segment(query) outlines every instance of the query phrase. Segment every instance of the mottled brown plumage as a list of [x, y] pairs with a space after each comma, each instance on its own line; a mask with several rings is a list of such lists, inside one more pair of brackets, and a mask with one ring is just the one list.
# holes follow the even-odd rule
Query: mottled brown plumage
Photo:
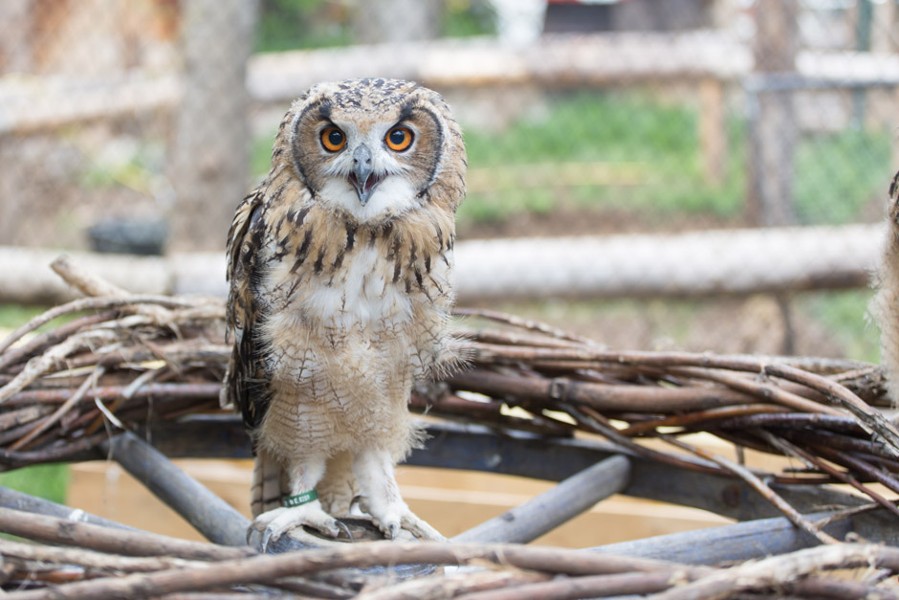
[[[407, 403], [413, 382], [427, 377], [454, 358], [447, 323], [453, 300], [452, 261], [455, 210], [463, 198], [466, 162], [461, 133], [443, 100], [434, 92], [408, 81], [372, 79], [319, 84], [295, 102], [282, 121], [274, 144], [271, 172], [237, 209], [228, 238], [228, 326], [234, 346], [223, 390], [224, 400], [240, 408], [257, 453], [252, 505], [258, 526], [274, 537], [301, 523], [336, 536], [337, 524], [332, 517], [346, 515], [357, 492], [374, 521], [392, 538], [401, 526], [424, 538], [440, 535], [409, 511], [399, 495], [392, 468], [421, 437], [408, 416]], [[280, 508], [282, 498], [316, 488], [321, 499], [295, 508]]]
[[888, 208], [886, 236], [879, 265], [875, 275], [875, 284], [877, 291], [871, 303], [871, 313], [880, 327], [880, 347], [881, 361], [887, 377], [886, 385], [888, 394], [895, 405], [899, 406], [899, 173], [895, 173], [888, 191]]

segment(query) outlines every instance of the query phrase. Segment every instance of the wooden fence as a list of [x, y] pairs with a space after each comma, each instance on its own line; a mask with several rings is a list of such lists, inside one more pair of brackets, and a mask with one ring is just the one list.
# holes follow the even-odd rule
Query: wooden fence
[[[667, 296], [694, 296], [865, 287], [882, 253], [884, 233], [882, 225], [852, 225], [848, 226], [723, 230], [664, 235], [625, 235], [598, 237], [547, 238], [460, 241], [456, 246], [456, 276], [459, 301], [564, 297], [597, 298]], [[175, 254], [165, 257], [137, 257], [121, 255], [77, 254], [77, 262], [112, 282], [137, 294], [193, 294], [225, 296], [224, 252]], [[4, 284], [0, 289], [0, 301], [29, 303], [70, 298], [72, 293], [47, 267], [60, 253], [54, 250], [0, 247], [0, 272], [4, 273]]]

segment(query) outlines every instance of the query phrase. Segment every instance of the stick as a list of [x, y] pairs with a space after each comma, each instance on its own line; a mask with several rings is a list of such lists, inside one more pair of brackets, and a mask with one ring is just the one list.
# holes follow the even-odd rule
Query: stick
[[[372, 542], [318, 550], [307, 550], [276, 555], [265, 555], [219, 562], [215, 568], [187, 568], [62, 585], [49, 590], [39, 590], [10, 594], [8, 600], [56, 600], [88, 598], [96, 599], [162, 595], [168, 593], [196, 591], [248, 583], [270, 584], [284, 577], [305, 575], [338, 569], [411, 564], [445, 564], [454, 565], [490, 563], [501, 566], [509, 565], [522, 569], [575, 575], [596, 574], [682, 568], [667, 562], [598, 555], [576, 550], [508, 545], [449, 544], [440, 542], [401, 543], [397, 542]], [[686, 576], [694, 577], [706, 572], [704, 568], [682, 567]]]
[[[817, 541], [784, 517], [771, 517], [708, 528], [604, 545], [589, 550], [606, 554], [650, 558], [697, 565], [710, 565], [751, 560], [791, 552], [814, 545]], [[836, 513], [826, 512], [806, 514], [805, 518], [811, 522], [821, 523], [834, 536], [844, 537], [852, 531], [852, 520], [842, 511]], [[824, 525], [823, 520], [831, 517], [842, 517]]]
[[659, 427], [680, 427], [693, 429], [688, 426], [700, 424], [705, 425], [725, 419], [729, 420], [739, 417], [761, 414], [769, 414], [787, 410], [780, 406], [755, 404], [756, 405], [729, 406], [704, 410], [683, 414], [675, 414], [671, 416], [634, 423], [620, 430], [621, 434], [630, 437], [651, 434]]
[[452, 313], [457, 316], [481, 318], [501, 323], [529, 331], [537, 332], [552, 338], [593, 346], [598, 344], [594, 341], [584, 337], [578, 336], [544, 323], [493, 310], [456, 307]]
[[837, 416], [845, 414], [834, 408], [808, 399], [769, 383], [760, 382], [756, 379], [748, 379], [744, 376], [740, 376], [712, 370], [689, 367], [673, 368], [671, 372], [702, 378], [721, 383], [733, 389], [753, 394], [757, 397], [765, 398], [791, 409], [811, 413], [822, 413]]
[[797, 526], [816, 537], [823, 544], [839, 544], [837, 540], [807, 520], [794, 508], [774, 491], [764, 482], [747, 468], [688, 444], [668, 435], [663, 435], [659, 437], [671, 444], [693, 453], [697, 456], [715, 462], [739, 477], [762, 495], [767, 500], [777, 508], [792, 522]]
[[832, 466], [811, 453], [797, 446], [788, 440], [776, 437], [772, 433], [760, 430], [755, 433], [779, 449], [787, 456], [795, 456], [807, 464], [834, 477], [835, 479], [851, 486], [862, 493], [868, 496], [876, 503], [899, 518], [899, 507], [874, 490], [863, 485], [853, 476]]
[[133, 556], [154, 556], [169, 555], [192, 560], [222, 560], [255, 555], [255, 551], [247, 547], [233, 548], [203, 543], [187, 541], [151, 533], [116, 529], [5, 508], [0, 508], [0, 531], [25, 538], [58, 544], [64, 543], [103, 552], [115, 553]]
[[[133, 296], [130, 292], [103, 279], [83, 269], [77, 265], [66, 255], [62, 255], [53, 261], [50, 265], [53, 271], [67, 283], [89, 297], [126, 297]], [[171, 326], [173, 321], [171, 311], [160, 306], [136, 304], [127, 308], [137, 313], [149, 316], [157, 323], [161, 325]]]
[[0, 507], [6, 508], [53, 517], [67, 521], [75, 521], [119, 529], [137, 531], [134, 528], [76, 509], [33, 496], [8, 488], [0, 486]]
[[629, 482], [630, 464], [627, 458], [619, 455], [604, 460], [560, 482], [557, 486], [525, 503], [456, 536], [453, 540], [457, 542], [510, 543], [528, 543], [585, 511], [604, 498], [624, 490]]
[[59, 362], [71, 354], [83, 349], [117, 340], [119, 335], [111, 331], [103, 330], [90, 330], [76, 334], [29, 360], [21, 372], [8, 383], [0, 389], [0, 404], [1, 404], [48, 372]]
[[675, 570], [664, 570], [659, 572], [647, 573], [627, 573], [608, 575], [599, 575], [570, 578], [557, 578], [551, 581], [539, 582], [503, 589], [467, 594], [459, 597], [459, 600], [518, 600], [524, 598], [561, 600], [615, 596], [639, 596], [668, 589], [673, 583], [683, 580], [688, 580], [685, 573]]
[[127, 432], [114, 437], [103, 444], [108, 453], [131, 474], [211, 541], [230, 546], [245, 546], [249, 521], [233, 508], [171, 462], [166, 457], [136, 436]]
[[77, 299], [50, 309], [15, 330], [6, 336], [0, 344], [0, 353], [4, 352], [13, 344], [27, 334], [47, 323], [63, 315], [90, 310], [98, 310], [116, 308], [137, 304], [151, 304], [169, 308], [176, 308], [181, 307], [188, 308], [196, 305], [196, 300], [157, 295], [132, 295], [127, 297], [102, 297]]
[[496, 571], [485, 571], [465, 572], [458, 574], [440, 574], [411, 580], [371, 590], [365, 589], [357, 596], [357, 600], [408, 600], [414, 598], [454, 598], [462, 594], [492, 589], [512, 587], [517, 589], [519, 585], [545, 580], [551, 578], [550, 574], [512, 569], [505, 569]]
[[[727, 598], [738, 592], [758, 589], [781, 588], [807, 575], [834, 568], [885, 567], [894, 570], [899, 566], [899, 549], [870, 545], [838, 544], [817, 547], [749, 563], [711, 574], [694, 582], [675, 587], [665, 592], [652, 596], [652, 600], [692, 600], [698, 598], [713, 600]], [[884, 587], [882, 598], [897, 598], [896, 593]]]
[[60, 342], [81, 329], [85, 329], [115, 318], [116, 311], [105, 311], [74, 319], [70, 322], [61, 325], [45, 333], [38, 335], [14, 348], [3, 351], [0, 357], [0, 370], [4, 369], [41, 352], [45, 349]]
[[66, 564], [107, 571], [150, 572], [174, 568], [199, 567], [201, 562], [172, 557], [161, 556], [145, 557], [134, 557], [103, 553], [77, 548], [59, 548], [42, 545], [28, 544], [5, 540], [0, 545], [0, 554], [5, 558], [11, 557], [44, 563]]
[[558, 401], [587, 405], [598, 410], [656, 413], [674, 411], [685, 411], [732, 405], [741, 405], [752, 402], [756, 399], [750, 395], [723, 388], [671, 388], [629, 385], [613, 385], [582, 382], [562, 377], [552, 379], [548, 378], [501, 374], [484, 370], [462, 372], [450, 377], [448, 381], [452, 387], [493, 395], [504, 395], [541, 401], [545, 404]]
[[51, 415], [39, 423], [25, 435], [20, 438], [14, 443], [10, 445], [10, 449], [14, 451], [21, 449], [50, 427], [56, 423], [79, 402], [84, 398], [90, 388], [95, 385], [100, 376], [104, 373], [104, 368], [98, 365], [82, 383], [74, 393]]

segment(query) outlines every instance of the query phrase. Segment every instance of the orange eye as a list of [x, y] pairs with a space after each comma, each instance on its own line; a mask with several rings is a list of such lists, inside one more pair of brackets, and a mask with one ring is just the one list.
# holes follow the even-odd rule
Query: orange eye
[[334, 126], [329, 126], [322, 131], [320, 137], [322, 147], [329, 152], [337, 152], [343, 149], [346, 144], [346, 136], [340, 129]]
[[396, 152], [401, 152], [407, 150], [411, 145], [413, 141], [413, 133], [409, 128], [399, 126], [391, 129], [387, 134], [385, 138], [385, 142], [388, 148]]

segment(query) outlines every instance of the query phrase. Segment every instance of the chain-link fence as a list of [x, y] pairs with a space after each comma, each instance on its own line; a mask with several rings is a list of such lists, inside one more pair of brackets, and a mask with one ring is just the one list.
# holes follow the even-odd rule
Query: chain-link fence
[[[459, 214], [460, 254], [466, 241], [513, 237], [606, 236], [583, 245], [468, 246], [497, 256], [476, 262], [502, 271], [507, 285], [480, 302], [517, 297], [511, 310], [580, 329], [612, 345], [841, 355], [876, 360], [876, 331], [865, 327], [865, 269], [876, 257], [876, 228], [860, 226], [882, 221], [886, 187], [896, 164], [899, 66], [896, 50], [896, 3], [892, 0], [611, 0], [606, 2], [480, 0], [3, 0], [0, 8], [0, 244], [102, 248], [114, 236], [130, 237], [130, 249], [152, 251], [167, 230], [167, 249], [221, 250], [233, 206], [267, 169], [273, 134], [290, 101], [315, 81], [355, 76], [388, 76], [415, 79], [445, 94], [463, 125], [469, 154], [469, 195]], [[838, 294], [802, 292], [820, 286], [855, 288]], [[467, 281], [463, 301], [476, 302], [478, 281]], [[728, 232], [709, 237], [696, 233], [711, 229]], [[745, 228], [771, 227], [746, 237]], [[540, 302], [522, 300], [534, 291]]]

